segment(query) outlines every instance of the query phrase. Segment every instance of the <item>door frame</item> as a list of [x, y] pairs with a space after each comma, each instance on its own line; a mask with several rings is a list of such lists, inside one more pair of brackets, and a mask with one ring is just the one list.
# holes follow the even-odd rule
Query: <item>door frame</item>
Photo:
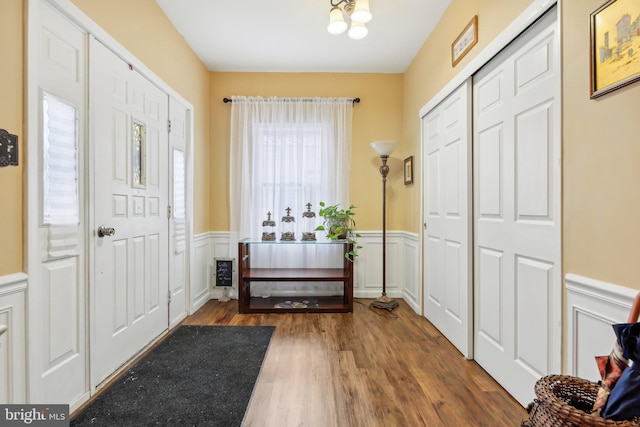
[[[39, 282], [39, 242], [38, 238], [39, 208], [42, 191], [37, 153], [39, 149], [39, 72], [38, 68], [39, 18], [38, 10], [41, 1], [47, 3], [85, 32], [104, 44], [118, 56], [128, 63], [169, 97], [173, 97], [187, 108], [188, 135], [186, 145], [186, 229], [186, 249], [188, 260], [186, 312], [190, 314], [192, 308], [188, 305], [189, 279], [195, 277], [193, 229], [194, 197], [193, 193], [194, 171], [194, 106], [157, 75], [69, 0], [26, 0], [25, 16], [27, 24], [26, 39], [27, 77], [25, 99], [25, 127], [26, 149], [29, 154], [25, 160], [29, 172], [26, 178], [24, 187], [26, 195], [25, 200], [26, 233], [24, 250], [26, 263], [25, 270], [28, 276], [27, 301], [28, 323], [27, 336], [28, 354], [27, 358], [28, 376], [28, 391], [27, 401], [34, 401], [41, 386], [40, 379], [42, 373], [40, 355], [37, 350], [42, 337], [38, 336], [38, 327], [28, 325], [39, 325], [43, 320], [42, 315], [37, 308], [37, 298], [42, 286]], [[83, 220], [86, 225], [83, 235], [84, 243], [89, 252], [85, 259], [85, 291], [89, 290], [94, 272], [93, 263], [93, 243], [95, 226], [92, 212], [94, 208], [89, 190], [93, 184], [87, 176], [83, 176], [84, 191], [79, 194], [79, 203], [87, 206]], [[88, 388], [82, 397], [76, 402], [69, 402], [73, 411], [94, 393], [93, 384], [90, 384], [89, 367], [90, 324], [86, 324], [86, 348], [82, 349], [87, 362], [86, 383]], [[78, 160], [86, 170], [89, 164], [90, 145], [93, 141], [86, 113], [84, 156]], [[84, 304], [87, 311], [86, 322], [90, 322], [90, 296], [85, 294]], [[171, 327], [167, 318], [167, 325]]]
[[[418, 117], [420, 121], [470, 77], [486, 64], [496, 55], [547, 12], [562, 0], [534, 0], [529, 6], [463, 68], [433, 97], [419, 110]], [[422, 224], [426, 221], [424, 209], [424, 189], [420, 193], [421, 224], [420, 229], [420, 236], [421, 242], [419, 250], [420, 268], [420, 276], [423, 284], [420, 288], [421, 313], [425, 318], [424, 295], [424, 284], [425, 276], [424, 255], [423, 251], [425, 234]], [[562, 368], [562, 329], [560, 325], [550, 332], [551, 351], [559, 357], [553, 357], [550, 363], [550, 370], [560, 372]], [[551, 302], [550, 311], [552, 318], [562, 320], [562, 311], [561, 290], [553, 290], [553, 295], [559, 295]], [[561, 22], [560, 7], [558, 6], [557, 31], [561, 38]], [[421, 126], [420, 146], [421, 158], [424, 158], [422, 142], [423, 138]], [[466, 302], [470, 305], [469, 310], [473, 310], [473, 298]], [[561, 87], [558, 86], [558, 96], [561, 104]], [[421, 172], [421, 182], [424, 183], [424, 166]], [[473, 261], [469, 273], [473, 278]]]

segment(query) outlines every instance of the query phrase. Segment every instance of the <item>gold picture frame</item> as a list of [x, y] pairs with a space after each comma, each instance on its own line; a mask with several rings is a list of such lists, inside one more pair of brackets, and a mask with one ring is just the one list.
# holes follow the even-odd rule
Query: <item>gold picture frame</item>
[[413, 156], [411, 156], [404, 159], [404, 183], [405, 185], [412, 184], [413, 182]]
[[640, 19], [640, 0], [609, 0], [599, 8], [590, 14], [590, 95], [591, 99], [598, 97], [640, 80], [640, 29], [637, 24]]
[[476, 14], [465, 27], [451, 45], [452, 67], [455, 67], [462, 58], [478, 43], [478, 17]]

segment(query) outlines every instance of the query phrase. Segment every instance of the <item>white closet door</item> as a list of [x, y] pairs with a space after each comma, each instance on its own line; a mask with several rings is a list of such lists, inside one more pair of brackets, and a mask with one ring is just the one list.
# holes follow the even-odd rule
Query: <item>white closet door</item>
[[[90, 46], [91, 110], [93, 140], [94, 216], [95, 231], [92, 239], [95, 257], [92, 316], [93, 332], [91, 368], [92, 386], [97, 386], [110, 375], [168, 328], [168, 192], [168, 96], [92, 37]], [[99, 236], [99, 226], [114, 229], [114, 235]]]
[[471, 143], [471, 80], [470, 78], [422, 119], [424, 179], [424, 231], [423, 235], [424, 277], [424, 315], [432, 323], [455, 345], [466, 358], [472, 358], [472, 334], [471, 227]]
[[560, 154], [559, 48], [555, 7], [476, 74], [473, 91], [474, 127], [474, 218], [475, 223], [474, 270], [475, 328], [474, 356], [478, 363], [524, 406], [533, 399], [535, 381], [546, 374], [560, 371], [561, 291]]

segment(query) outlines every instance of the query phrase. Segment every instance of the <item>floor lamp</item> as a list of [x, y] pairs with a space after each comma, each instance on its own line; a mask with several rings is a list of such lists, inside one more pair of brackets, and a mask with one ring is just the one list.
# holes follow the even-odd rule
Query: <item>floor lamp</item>
[[398, 144], [396, 141], [376, 141], [369, 144], [382, 159], [382, 164], [379, 169], [382, 179], [382, 267], [382, 295], [370, 304], [373, 307], [385, 309], [390, 311], [399, 306], [398, 303], [386, 295], [386, 184], [389, 167], [387, 161], [391, 153], [394, 151]]

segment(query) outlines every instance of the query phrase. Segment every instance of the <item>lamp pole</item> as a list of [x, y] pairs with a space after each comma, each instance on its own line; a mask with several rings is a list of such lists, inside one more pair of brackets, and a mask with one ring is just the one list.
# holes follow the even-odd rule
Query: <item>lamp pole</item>
[[386, 295], [386, 183], [389, 170], [389, 166], [387, 165], [388, 155], [381, 155], [382, 165], [379, 169], [382, 178], [382, 243], [383, 247], [382, 262], [382, 296], [378, 300], [384, 299], [387, 303], [389, 299]]
[[390, 311], [399, 305], [398, 303], [386, 295], [386, 188], [387, 176], [389, 172], [389, 167], [387, 164], [388, 158], [397, 145], [396, 141], [379, 141], [371, 143], [372, 148], [378, 153], [382, 161], [379, 171], [382, 177], [382, 295], [371, 303], [371, 307], [382, 308]]

